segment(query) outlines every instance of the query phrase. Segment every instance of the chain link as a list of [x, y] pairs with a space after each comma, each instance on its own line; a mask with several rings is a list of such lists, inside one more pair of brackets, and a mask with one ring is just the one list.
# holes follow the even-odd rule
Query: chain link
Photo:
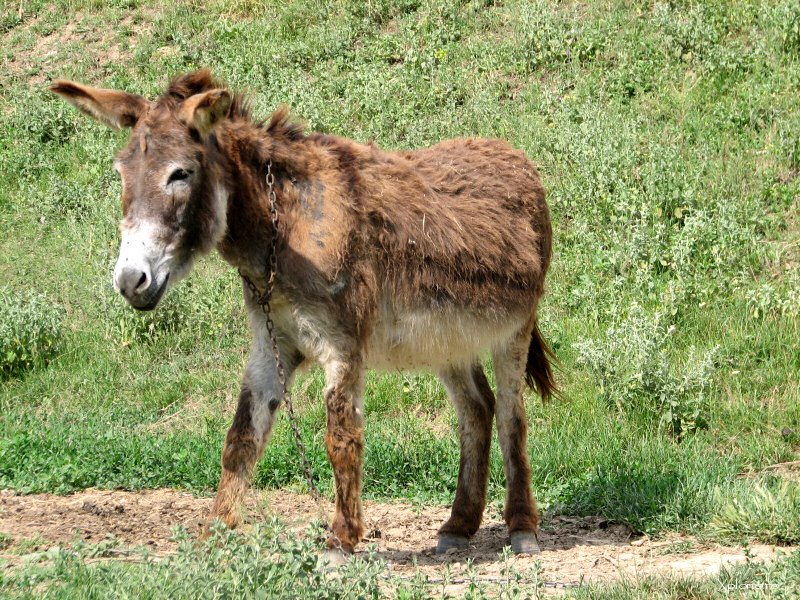
[[[325, 523], [326, 515], [322, 502], [322, 498], [314, 479], [310, 462], [307, 457], [304, 443], [302, 439], [292, 400], [288, 390], [286, 376], [281, 359], [270, 303], [277, 274], [277, 255], [278, 225], [279, 219], [275, 189], [275, 180], [271, 160], [267, 164], [266, 182], [268, 187], [269, 211], [272, 224], [272, 234], [270, 242], [270, 250], [267, 263], [268, 267], [266, 287], [264, 294], [260, 294], [256, 286], [249, 277], [239, 270], [240, 275], [264, 314], [268, 333], [270, 338], [279, 384], [294, 440], [298, 449], [301, 466], [311, 494], [317, 505], [321, 520]], [[336, 533], [331, 530], [330, 534], [336, 548], [342, 551], [342, 544]]]

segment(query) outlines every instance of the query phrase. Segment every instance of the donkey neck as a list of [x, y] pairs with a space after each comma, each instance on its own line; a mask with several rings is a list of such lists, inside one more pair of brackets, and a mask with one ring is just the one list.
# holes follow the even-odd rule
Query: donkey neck
[[297, 208], [293, 189], [309, 176], [301, 161], [291, 161], [292, 154], [303, 152], [285, 146], [298, 142], [275, 139], [266, 134], [262, 129], [249, 123], [237, 123], [220, 130], [213, 142], [219, 152], [214, 165], [216, 180], [228, 191], [227, 232], [217, 247], [223, 258], [230, 264], [245, 274], [262, 289], [266, 282], [272, 238], [275, 233], [270, 212], [270, 191], [267, 182], [268, 164], [275, 178], [273, 186], [279, 218], [277, 234], [277, 252], [279, 258], [287, 243], [286, 237], [291, 230]]

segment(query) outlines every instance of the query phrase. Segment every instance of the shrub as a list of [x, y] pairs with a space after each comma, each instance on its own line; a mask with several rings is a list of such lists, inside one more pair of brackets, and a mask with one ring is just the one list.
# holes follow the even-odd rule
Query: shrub
[[20, 293], [6, 288], [0, 288], [0, 380], [18, 375], [37, 366], [45, 364], [58, 352], [61, 335], [62, 310], [42, 295], [28, 291]]
[[671, 341], [676, 330], [674, 325], [667, 326], [663, 313], [648, 315], [639, 307], [634, 305], [629, 315], [608, 329], [602, 339], [585, 339], [576, 344], [579, 364], [586, 366], [598, 379], [601, 397], [612, 407], [624, 414], [633, 411], [641, 411], [659, 418], [661, 423], [673, 436], [678, 437], [705, 426], [707, 395], [713, 380], [715, 348], [700, 354], [692, 346], [685, 359], [674, 365], [671, 359]]

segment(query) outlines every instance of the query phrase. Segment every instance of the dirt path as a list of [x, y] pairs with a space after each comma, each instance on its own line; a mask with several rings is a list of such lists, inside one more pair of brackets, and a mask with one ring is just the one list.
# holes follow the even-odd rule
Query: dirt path
[[[28, 552], [39, 551], [58, 543], [68, 543], [78, 538], [90, 542], [99, 542], [111, 534], [124, 545], [146, 545], [157, 553], [175, 549], [169, 535], [177, 523], [195, 530], [210, 508], [211, 500], [167, 489], [134, 493], [130, 492], [89, 490], [69, 496], [38, 495], [18, 496], [8, 492], [0, 492], [0, 522], [1, 558], [17, 557], [23, 548]], [[742, 548], [702, 544], [693, 539], [677, 537], [656, 542], [632, 536], [629, 528], [598, 518], [555, 517], [544, 522], [540, 538], [543, 552], [535, 557], [520, 556], [512, 559], [516, 568], [524, 572], [539, 563], [540, 575], [545, 581], [567, 583], [612, 581], [621, 577], [661, 573], [706, 575], [717, 572], [722, 565], [744, 562], [746, 558]], [[499, 577], [504, 565], [499, 555], [506, 542], [505, 527], [498, 515], [486, 514], [484, 525], [472, 541], [469, 551], [437, 556], [433, 553], [436, 530], [449, 513], [445, 507], [417, 507], [402, 503], [367, 502], [364, 507], [368, 536], [367, 544], [373, 544], [394, 574], [411, 575], [418, 569], [433, 578], [441, 578], [447, 564], [453, 577], [463, 576], [468, 558], [481, 578]], [[301, 529], [319, 513], [311, 497], [285, 491], [251, 492], [247, 504], [248, 520], [253, 521], [276, 514], [291, 528]], [[769, 561], [775, 557], [776, 547], [764, 545], [750, 545], [750, 552], [759, 560]]]

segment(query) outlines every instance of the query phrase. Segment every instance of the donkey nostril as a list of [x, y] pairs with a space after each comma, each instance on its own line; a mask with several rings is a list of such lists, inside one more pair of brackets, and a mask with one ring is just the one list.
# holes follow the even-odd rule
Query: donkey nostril
[[149, 284], [150, 278], [146, 270], [125, 266], [118, 277], [117, 282], [120, 291], [125, 297], [130, 298], [135, 295], [141, 293], [145, 287]]

